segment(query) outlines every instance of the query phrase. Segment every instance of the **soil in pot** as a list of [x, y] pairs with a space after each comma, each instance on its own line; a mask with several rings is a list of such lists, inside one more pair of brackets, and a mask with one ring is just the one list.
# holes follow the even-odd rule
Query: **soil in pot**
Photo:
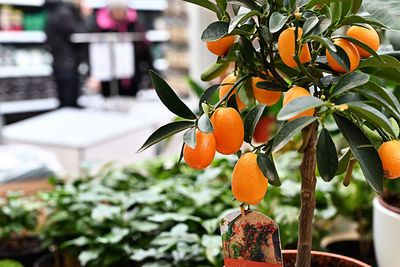
[[[312, 251], [311, 267], [339, 267], [337, 266], [344, 267], [371, 267], [371, 266], [358, 260], [354, 259], [344, 256], [336, 254], [316, 251]], [[294, 267], [296, 262], [297, 250], [283, 250], [282, 253], [285, 267]]]
[[344, 240], [342, 241], [333, 242], [329, 244], [328, 244], [326, 248], [329, 252], [346, 256], [356, 259], [371, 265], [372, 266], [377, 266], [373, 244], [371, 243], [369, 247], [368, 246], [368, 250], [363, 253], [361, 253], [360, 246], [360, 241], [356, 240]]
[[13, 238], [6, 240], [0, 240], [0, 259], [10, 259], [15, 260], [21, 263], [26, 267], [31, 267], [36, 260], [47, 253], [47, 249], [41, 247], [42, 242], [40, 238], [36, 236], [28, 236], [30, 237], [17, 238]]

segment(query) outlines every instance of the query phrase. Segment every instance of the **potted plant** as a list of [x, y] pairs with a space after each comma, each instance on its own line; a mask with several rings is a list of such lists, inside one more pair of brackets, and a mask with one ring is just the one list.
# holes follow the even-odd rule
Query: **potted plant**
[[[369, 185], [380, 195], [383, 191], [383, 177], [390, 177], [393, 171], [400, 168], [400, 161], [392, 161], [386, 157], [390, 153], [381, 149], [378, 154], [377, 144], [371, 141], [378, 134], [386, 147], [388, 143], [391, 151], [399, 151], [400, 144], [395, 128], [389, 119], [400, 121], [399, 101], [392, 92], [376, 83], [375, 76], [398, 82], [400, 62], [388, 55], [378, 55], [379, 37], [374, 28], [386, 28], [383, 24], [371, 18], [356, 14], [363, 2], [358, 0], [349, 1], [323, 0], [273, 1], [219, 0], [215, 3], [210, 1], [185, 0], [208, 9], [217, 15], [218, 21], [212, 23], [203, 31], [202, 38], [210, 51], [218, 56], [215, 65], [233, 61], [235, 65], [234, 73], [226, 77], [221, 84], [213, 85], [204, 92], [199, 102], [200, 116], [196, 116], [178, 97], [161, 76], [151, 70], [150, 73], [155, 89], [160, 99], [168, 109], [184, 119], [163, 126], [153, 133], [138, 151], [142, 151], [150, 146], [174, 134], [185, 130], [181, 156], [190, 167], [200, 169], [208, 166], [212, 161], [216, 152], [224, 154], [237, 154], [239, 158], [232, 175], [232, 195], [240, 202], [253, 205], [262, 200], [269, 184], [279, 187], [280, 183], [272, 155], [279, 151], [296, 135], [301, 131], [303, 143], [298, 149], [303, 156], [299, 169], [301, 174], [301, 208], [299, 216], [298, 239], [296, 266], [311, 266], [312, 229], [315, 200], [316, 170], [324, 181], [330, 182], [336, 174], [339, 164], [346, 166], [345, 185], [349, 185], [354, 165], [358, 162]], [[252, 142], [253, 130], [265, 108], [279, 102], [284, 91], [283, 105], [276, 118], [283, 122], [276, 135], [267, 142], [256, 146]], [[340, 159], [331, 135], [331, 131], [339, 131], [350, 148]], [[251, 146], [250, 152], [240, 151], [243, 141]], [[218, 90], [220, 100], [216, 103], [209, 101]], [[325, 127], [330, 122], [335, 123], [334, 129]]]
[[0, 198], [0, 258], [14, 259], [22, 263], [26, 266], [31, 266], [32, 262], [44, 253], [44, 249], [41, 247], [42, 241], [36, 233], [38, 226], [39, 209], [42, 204], [33, 197], [24, 197], [22, 192], [9, 192], [6, 198]]

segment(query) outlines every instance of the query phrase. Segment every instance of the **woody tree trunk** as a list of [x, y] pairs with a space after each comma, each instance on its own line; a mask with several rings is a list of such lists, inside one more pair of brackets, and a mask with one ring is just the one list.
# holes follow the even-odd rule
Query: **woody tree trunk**
[[305, 148], [300, 167], [299, 167], [301, 175], [301, 209], [299, 217], [298, 234], [298, 245], [297, 247], [298, 251], [296, 263], [296, 267], [309, 267], [311, 263], [312, 233], [312, 225], [315, 206], [315, 199], [316, 177], [315, 173], [316, 167], [316, 150], [318, 127], [318, 122], [316, 121], [311, 124], [302, 130], [303, 142], [305, 142]]

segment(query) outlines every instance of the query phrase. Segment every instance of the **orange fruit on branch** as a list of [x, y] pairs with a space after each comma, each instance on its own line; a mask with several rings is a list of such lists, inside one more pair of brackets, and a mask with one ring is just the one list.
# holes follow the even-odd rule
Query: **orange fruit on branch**
[[227, 53], [234, 42], [235, 38], [234, 36], [226, 36], [228, 37], [224, 37], [216, 41], [212, 42], [206, 42], [207, 47], [209, 51], [216, 55], [221, 56], [225, 55]]
[[252, 79], [252, 84], [253, 92], [254, 96], [260, 104], [261, 103], [268, 105], [266, 106], [271, 106], [277, 103], [281, 97], [282, 93], [283, 92], [277, 91], [272, 91], [264, 89], [259, 88], [255, 85], [259, 82], [266, 81], [258, 77]]
[[[224, 78], [224, 79], [222, 82], [222, 84], [227, 84], [220, 87], [219, 92], [219, 98], [222, 99], [228, 92], [232, 87], [235, 82], [236, 82], [237, 78], [238, 77], [233, 74], [231, 74]], [[246, 106], [240, 99], [238, 95], [236, 95], [237, 104], [240, 111], [242, 111]], [[235, 90], [231, 93], [230, 97], [231, 96], [237, 92], [237, 88], [235, 88]], [[228, 83], [232, 83], [230, 84], [228, 86]]]
[[384, 171], [384, 174], [385, 178], [393, 179], [395, 178], [399, 178], [400, 176], [400, 141], [396, 140], [392, 140], [392, 141], [385, 142], [378, 148], [378, 152], [381, 159]]
[[231, 184], [233, 194], [236, 200], [250, 205], [254, 205], [259, 203], [264, 197], [267, 190], [268, 184], [268, 180], [263, 174], [259, 168], [257, 162], [257, 154], [249, 152], [241, 156], [234, 168]]
[[[333, 43], [336, 45], [342, 48], [345, 52], [349, 58], [350, 62], [350, 71], [354, 71], [358, 66], [360, 61], [360, 56], [358, 51], [356, 47], [351, 43], [343, 39], [338, 39]], [[332, 56], [328, 49], [327, 51], [326, 49], [326, 53], [328, 64], [333, 70], [339, 73], [346, 73], [347, 71], [344, 67], [339, 64]]]
[[[293, 68], [297, 66], [297, 64], [293, 57], [295, 54], [295, 28], [293, 27], [285, 30], [281, 33], [278, 39], [278, 50], [281, 58], [284, 63], [288, 66]], [[304, 44], [301, 50], [299, 57], [301, 63], [306, 63], [311, 60], [311, 56], [308, 45]], [[298, 28], [298, 40], [301, 37], [303, 32], [302, 28]]]
[[[370, 47], [375, 51], [377, 51], [379, 47], [380, 43], [379, 35], [373, 27], [367, 24], [368, 28], [369, 29], [359, 26], [353, 26], [348, 29], [346, 35], [350, 37], [352, 37], [364, 43]], [[360, 56], [364, 58], [371, 56], [371, 54], [363, 49], [356, 45], [355, 45], [358, 51]]]
[[206, 134], [196, 129], [196, 145], [194, 149], [185, 144], [183, 152], [183, 157], [187, 165], [194, 169], [203, 169], [210, 165], [214, 158], [216, 150], [216, 143], [214, 135], [211, 133]]
[[[305, 96], [309, 96], [311, 95], [309, 91], [304, 88], [300, 87], [293, 87], [285, 93], [283, 100], [283, 106], [287, 105], [289, 102], [299, 97]], [[299, 117], [306, 116], [313, 116], [315, 111], [315, 109], [313, 108], [308, 110], [307, 110], [287, 120], [291, 121]]]
[[239, 113], [233, 108], [227, 107], [229, 108], [219, 108], [215, 111], [211, 117], [211, 121], [213, 125], [214, 129], [213, 135], [214, 135], [216, 143], [216, 149], [219, 153], [227, 155], [235, 153], [240, 149], [243, 143], [244, 139], [244, 127], [243, 122]]

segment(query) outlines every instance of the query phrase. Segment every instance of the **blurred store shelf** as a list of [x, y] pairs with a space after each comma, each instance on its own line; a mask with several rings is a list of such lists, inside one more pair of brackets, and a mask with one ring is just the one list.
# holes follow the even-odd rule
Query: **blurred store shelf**
[[0, 43], [44, 43], [46, 40], [46, 34], [42, 31], [0, 31]]
[[44, 4], [45, 0], [0, 0], [0, 4], [7, 4], [16, 5], [33, 6], [42, 6]]
[[35, 77], [48, 76], [52, 74], [52, 67], [49, 65], [38, 65], [34, 66], [0, 66], [0, 78], [9, 78], [28, 77]]
[[[168, 6], [167, 0], [130, 0], [130, 7], [134, 8], [138, 10], [158, 11], [162, 11], [166, 9]], [[100, 8], [105, 6], [105, 0], [85, 0], [85, 3], [90, 6], [94, 8]]]
[[37, 99], [18, 101], [1, 102], [0, 105], [0, 114], [10, 114], [28, 112], [34, 112], [50, 110], [54, 109], [58, 107], [59, 103], [58, 99], [54, 98], [48, 98], [46, 99]]

